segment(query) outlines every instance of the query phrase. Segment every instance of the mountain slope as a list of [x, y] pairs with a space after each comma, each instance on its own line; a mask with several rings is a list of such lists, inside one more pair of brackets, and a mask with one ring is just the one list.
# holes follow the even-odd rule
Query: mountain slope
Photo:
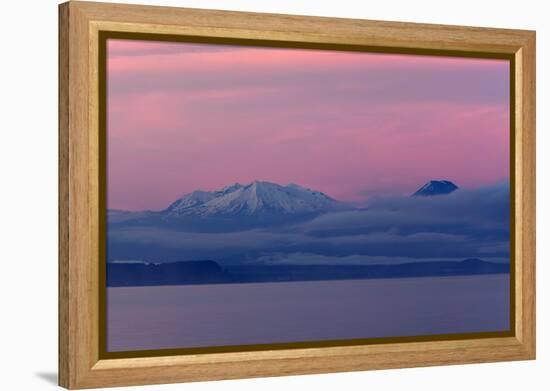
[[172, 203], [164, 212], [168, 217], [184, 216], [207, 217], [258, 216], [289, 215], [294, 215], [326, 212], [346, 208], [345, 204], [339, 202], [318, 191], [309, 189], [293, 184], [282, 186], [274, 183], [262, 181], [255, 181], [246, 185], [234, 184], [221, 190], [209, 192], [197, 191], [186, 195]]

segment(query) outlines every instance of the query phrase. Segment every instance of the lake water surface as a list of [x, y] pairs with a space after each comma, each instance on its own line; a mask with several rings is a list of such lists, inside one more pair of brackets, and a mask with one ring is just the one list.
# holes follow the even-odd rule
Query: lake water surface
[[326, 340], [498, 331], [509, 330], [509, 274], [494, 275], [331, 281], [236, 284], [107, 288], [107, 351], [121, 351], [311, 341]]

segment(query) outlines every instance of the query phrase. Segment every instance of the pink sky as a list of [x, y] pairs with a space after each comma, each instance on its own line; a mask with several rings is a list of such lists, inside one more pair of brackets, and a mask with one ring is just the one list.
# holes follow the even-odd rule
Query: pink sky
[[197, 189], [214, 190], [236, 182], [244, 184], [257, 179], [283, 184], [295, 183], [322, 191], [337, 199], [358, 202], [377, 196], [410, 194], [429, 179], [447, 179], [466, 189], [509, 180], [509, 66], [506, 60], [496, 60], [292, 49], [279, 49], [120, 40], [109, 40], [107, 69], [108, 87], [107, 126], [108, 208], [129, 210], [162, 209], [182, 195]]

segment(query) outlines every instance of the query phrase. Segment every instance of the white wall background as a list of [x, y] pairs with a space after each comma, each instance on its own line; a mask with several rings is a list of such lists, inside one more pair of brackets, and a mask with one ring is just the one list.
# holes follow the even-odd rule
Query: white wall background
[[[1, 107], [0, 144], [0, 180], [1, 274], [0, 284], [2, 305], [0, 357], [1, 363], [0, 390], [38, 390], [55, 388], [57, 365], [57, 0], [2, 1], [0, 80]], [[469, 0], [454, 1], [404, 0], [362, 1], [280, 0], [153, 0], [145, 1], [133, 0], [134, 3], [266, 12], [496, 27], [537, 29], [538, 106], [537, 125], [538, 271], [538, 359], [534, 362], [519, 362], [412, 369], [185, 384], [135, 388], [131, 389], [208, 391], [221, 389], [231, 391], [297, 389], [302, 388], [317, 389], [376, 390], [399, 389], [428, 391], [433, 390], [537, 390], [548, 389], [550, 382], [549, 299], [550, 214], [549, 210], [550, 186], [550, 136], [547, 131], [549, 96], [549, 24], [544, 1], [529, 0], [515, 1], [491, 1]]]

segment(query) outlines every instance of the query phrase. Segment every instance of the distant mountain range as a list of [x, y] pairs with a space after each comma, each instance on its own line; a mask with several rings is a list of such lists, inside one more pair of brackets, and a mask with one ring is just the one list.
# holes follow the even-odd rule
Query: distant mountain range
[[332, 280], [390, 278], [473, 275], [509, 273], [509, 264], [501, 264], [483, 261], [479, 259], [467, 259], [461, 262], [449, 262], [439, 261], [421, 262], [387, 265], [237, 265], [222, 267], [212, 260], [164, 263], [160, 264], [131, 262], [109, 263], [107, 267], [107, 287], [123, 286], [184, 285], [193, 284], [275, 282]]
[[[166, 209], [159, 211], [150, 211], [134, 212], [118, 210], [108, 210], [109, 224], [127, 224], [132, 225], [144, 223], [148, 225], [158, 224], [180, 223], [185, 220], [192, 221], [197, 225], [197, 219], [204, 220], [216, 220], [223, 219], [226, 223], [230, 221], [246, 223], [251, 222], [260, 222], [271, 223], [291, 220], [296, 218], [311, 217], [325, 213], [355, 209], [352, 205], [334, 199], [320, 191], [311, 189], [295, 184], [289, 184], [285, 186], [265, 181], [255, 181], [245, 185], [237, 183], [227, 186], [220, 190], [208, 191], [197, 190], [183, 196], [172, 203]], [[446, 180], [431, 180], [416, 191], [412, 196], [431, 196], [449, 194], [459, 188], [453, 183]]]

